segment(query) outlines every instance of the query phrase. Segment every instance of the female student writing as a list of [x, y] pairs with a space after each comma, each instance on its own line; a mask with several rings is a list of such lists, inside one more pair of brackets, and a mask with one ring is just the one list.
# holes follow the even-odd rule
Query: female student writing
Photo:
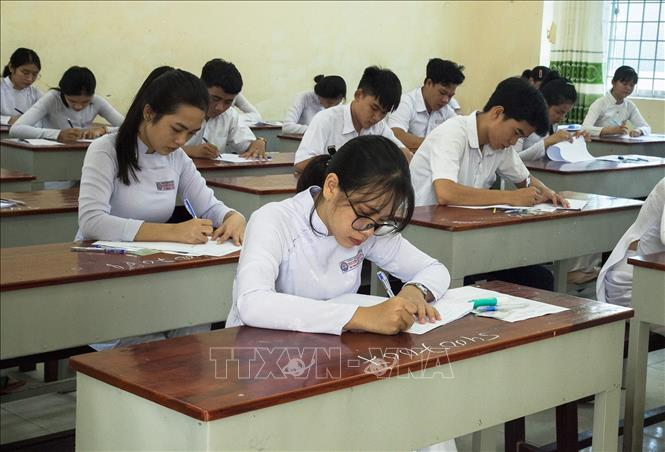
[[558, 71], [551, 71], [540, 86], [540, 91], [547, 103], [550, 127], [545, 137], [533, 133], [516, 144], [515, 148], [523, 162], [545, 158], [547, 148], [563, 141], [570, 141], [582, 135], [587, 142], [590, 138], [588, 132], [581, 130], [572, 133], [565, 130], [557, 130], [559, 124], [572, 109], [577, 99], [577, 93], [575, 87], [568, 79], [560, 77]]
[[[621, 66], [616, 70], [612, 80], [612, 87], [609, 92], [592, 103], [582, 125], [594, 136], [619, 135], [628, 134], [632, 137], [650, 134], [651, 130], [648, 124], [643, 118], [635, 104], [627, 98], [633, 91], [638, 81], [638, 75], [631, 66]], [[627, 125], [629, 120], [635, 129], [629, 130]]]
[[[345, 330], [361, 330], [384, 334], [394, 334], [409, 328], [416, 317], [422, 323], [440, 318], [438, 312], [427, 303], [442, 296], [450, 284], [450, 275], [443, 265], [410, 244], [399, 233], [408, 223], [413, 212], [414, 198], [407, 161], [397, 146], [387, 138], [369, 135], [353, 138], [332, 155], [323, 155], [313, 158], [300, 177], [297, 195], [285, 201], [269, 204], [254, 212], [248, 224], [246, 242], [242, 252], [234, 285], [233, 304], [227, 323], [228, 327], [241, 325], [308, 332], [339, 334]], [[356, 292], [360, 285], [363, 259], [369, 259], [406, 283], [398, 295], [370, 308], [335, 303], [332, 298]]]
[[1, 124], [12, 124], [37, 101], [43, 96], [43, 93], [32, 84], [40, 77], [41, 65], [39, 57], [33, 50], [25, 48], [17, 48], [11, 56], [9, 62], [4, 68], [2, 76], [3, 78], [0, 90], [0, 100]]
[[[100, 96], [95, 95], [96, 81], [94, 74], [87, 68], [74, 66], [66, 70], [61, 79], [58, 87], [51, 90], [46, 94], [18, 119], [10, 131], [10, 136], [18, 138], [43, 138], [56, 140], [62, 142], [72, 142], [84, 138], [93, 139], [105, 134], [111, 129], [104, 126], [96, 126], [92, 123], [98, 115], [104, 118], [113, 126], [118, 127], [123, 121], [124, 117], [112, 107], [110, 103]], [[41, 120], [43, 127], [38, 125]]]
[[298, 94], [289, 110], [283, 123], [283, 133], [304, 134], [314, 115], [320, 111], [340, 104], [346, 96], [346, 84], [343, 78], [335, 75], [331, 76], [317, 75], [314, 79], [315, 83], [314, 90]]
[[[220, 241], [230, 238], [237, 244], [242, 243], [246, 219], [216, 198], [181, 147], [200, 127], [208, 107], [208, 91], [199, 78], [187, 72], [167, 67], [161, 67], [152, 71], [139, 90], [130, 107], [126, 118], [117, 133], [109, 134], [94, 141], [87, 150], [82, 171], [79, 200], [79, 230], [75, 239], [96, 239], [116, 241], [168, 241], [190, 243], [206, 243], [209, 236]], [[189, 200], [198, 218], [176, 224], [166, 224], [174, 209], [177, 195]]]

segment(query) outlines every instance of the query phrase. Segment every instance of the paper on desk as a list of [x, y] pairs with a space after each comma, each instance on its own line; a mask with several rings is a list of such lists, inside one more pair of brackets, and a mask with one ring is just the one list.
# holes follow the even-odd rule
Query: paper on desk
[[551, 146], [547, 150], [547, 155], [551, 160], [555, 161], [572, 162], [570, 163], [592, 160], [595, 158], [588, 152], [586, 142], [582, 136], [573, 139], [573, 142], [564, 141]]
[[229, 153], [223, 153], [217, 157], [216, 160], [232, 163], [246, 163], [253, 162], [256, 160], [241, 157], [237, 154]]
[[[609, 155], [597, 157], [596, 160], [615, 162], [624, 163], [644, 163], [652, 161], [649, 156], [637, 155], [634, 154], [630, 155]], [[655, 161], [661, 160], [660, 158], [656, 157], [651, 157]]]
[[119, 248], [129, 250], [137, 250], [148, 249], [166, 252], [172, 252], [186, 254], [192, 256], [213, 256], [218, 257], [226, 255], [241, 249], [243, 247], [234, 245], [231, 241], [227, 241], [221, 244], [217, 244], [216, 240], [211, 239], [205, 244], [188, 244], [172, 242], [124, 242], [102, 241], [93, 242], [97, 245], [104, 247]]
[[278, 121], [271, 121], [261, 120], [263, 121], [250, 122], [249, 125], [252, 126], [282, 126], [283, 124], [282, 122]]
[[61, 146], [65, 144], [56, 141], [44, 139], [17, 139], [19, 138], [11, 140], [21, 143], [27, 143], [32, 145], [47, 146]]
[[589, 201], [574, 199], [565, 199], [569, 202], [569, 207], [555, 206], [550, 203], [540, 203], [533, 206], [514, 206], [506, 204], [501, 204], [477, 206], [457, 205], [451, 205], [448, 207], [456, 207], [470, 209], [506, 209], [510, 210], [519, 209], [529, 211], [539, 211], [552, 212], [558, 210], [582, 210]]
[[86, 143], [90, 143], [94, 141], [94, 139], [80, 138], [82, 139], [78, 139], [77, 142]]
[[[473, 306], [469, 303], [463, 303], [459, 301], [451, 301], [448, 291], [443, 297], [432, 304], [438, 310], [441, 315], [442, 319], [434, 323], [426, 322], [425, 324], [421, 324], [416, 321], [406, 332], [413, 334], [423, 334], [429, 331], [454, 321], [464, 316], [472, 311]], [[374, 296], [359, 294], [346, 294], [327, 301], [340, 304], [349, 304], [361, 306], [372, 306], [386, 301], [385, 297]]]
[[18, 205], [14, 202], [4, 200], [0, 200], [0, 209], [16, 207]]
[[458, 291], [454, 297], [461, 297], [468, 301], [474, 299], [495, 297], [497, 300], [497, 310], [485, 312], [473, 312], [478, 316], [494, 318], [509, 322], [514, 322], [568, 310], [568, 308], [553, 305], [497, 292], [469, 286], [451, 290], [450, 292]]

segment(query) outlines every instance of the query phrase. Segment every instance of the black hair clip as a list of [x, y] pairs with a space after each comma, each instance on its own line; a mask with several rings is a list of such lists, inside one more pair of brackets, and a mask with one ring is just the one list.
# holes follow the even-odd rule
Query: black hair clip
[[333, 156], [336, 152], [336, 146], [334, 145], [330, 145], [327, 147], [327, 151], [330, 156]]

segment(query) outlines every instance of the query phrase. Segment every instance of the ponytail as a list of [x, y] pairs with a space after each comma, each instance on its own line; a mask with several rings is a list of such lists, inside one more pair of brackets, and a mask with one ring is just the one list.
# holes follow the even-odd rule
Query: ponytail
[[296, 192], [298, 193], [307, 189], [312, 186], [322, 186], [325, 180], [327, 167], [333, 155], [324, 154], [315, 157], [311, 159], [300, 176], [297, 183]]

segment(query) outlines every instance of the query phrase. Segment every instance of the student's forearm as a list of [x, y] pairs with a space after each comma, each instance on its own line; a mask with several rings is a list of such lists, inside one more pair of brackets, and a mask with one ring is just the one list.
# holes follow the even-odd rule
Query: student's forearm
[[484, 189], [469, 187], [447, 180], [435, 180], [434, 185], [438, 203], [442, 205], [487, 205], [509, 203], [510, 199], [510, 191]]
[[133, 241], [177, 241], [175, 234], [174, 224], [170, 224], [152, 223], [144, 222], [139, 229]]
[[306, 167], [312, 159], [313, 158], [310, 158], [297, 163], [294, 165], [296, 173], [302, 173]]
[[424, 140], [425, 139], [404, 131], [403, 129], [399, 128], [391, 128], [396, 138], [401, 142], [408, 148], [413, 151], [417, 150]]

